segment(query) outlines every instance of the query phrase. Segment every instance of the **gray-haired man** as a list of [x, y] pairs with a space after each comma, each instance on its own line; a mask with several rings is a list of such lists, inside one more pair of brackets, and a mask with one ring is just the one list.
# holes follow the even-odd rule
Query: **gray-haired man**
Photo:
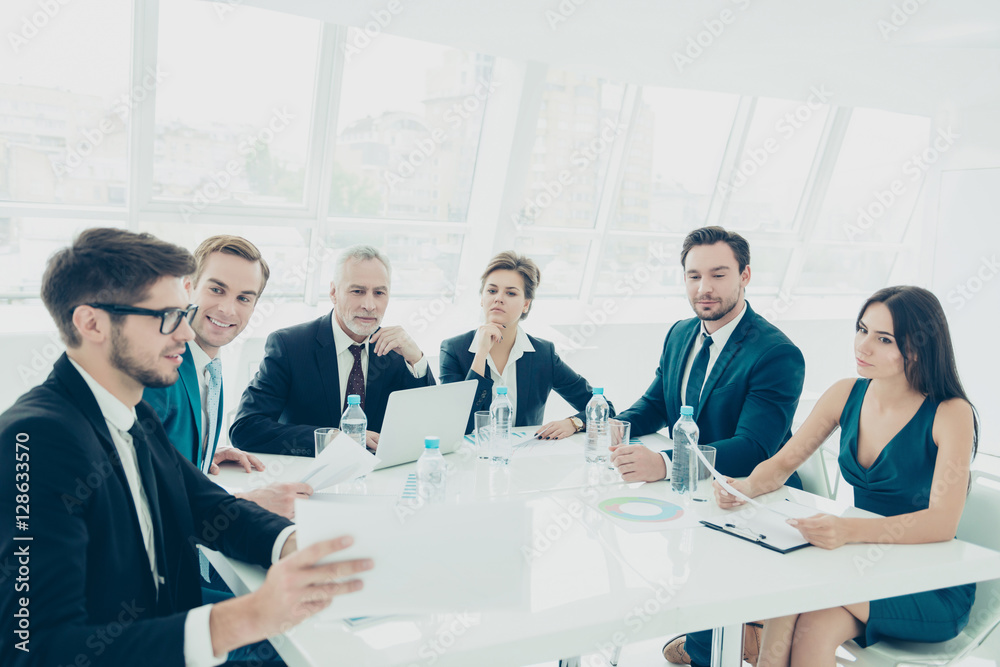
[[264, 358], [256, 375], [244, 393], [230, 435], [232, 443], [243, 450], [279, 454], [310, 455], [314, 453], [314, 429], [321, 427], [337, 427], [349, 394], [360, 394], [369, 427], [367, 442], [369, 449], [376, 450], [389, 394], [397, 390], [429, 385], [435, 382], [423, 353], [401, 326], [379, 327], [390, 296], [391, 266], [387, 257], [373, 246], [358, 245], [349, 248], [338, 258], [330, 292], [333, 310], [319, 319], [273, 332], [267, 339]]

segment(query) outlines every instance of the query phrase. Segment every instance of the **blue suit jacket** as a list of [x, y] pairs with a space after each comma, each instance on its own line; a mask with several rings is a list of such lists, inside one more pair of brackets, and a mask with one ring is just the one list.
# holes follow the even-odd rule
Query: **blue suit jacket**
[[[145, 388], [142, 398], [151, 405], [161, 420], [169, 440], [185, 457], [201, 470], [203, 461], [201, 454], [202, 410], [198, 377], [190, 347], [192, 343], [188, 343], [182, 357], [183, 361], [179, 369], [179, 380], [171, 386], [162, 388]], [[219, 427], [211, 444], [211, 450], [206, 458], [211, 461], [214, 457], [221, 429]], [[221, 428], [223, 414], [223, 396], [220, 389], [220, 398], [217, 421]]]
[[[275, 538], [290, 522], [248, 501], [235, 498], [205, 476], [169, 444], [155, 412], [143, 401], [135, 408], [149, 445], [150, 466], [138, 466], [153, 525], [159, 574], [164, 580], [157, 594], [130, 488], [105, 420], [89, 386], [63, 354], [44, 383], [26, 393], [0, 417], [0, 450], [6, 473], [0, 476], [0, 510], [12, 519], [0, 523], [0, 563], [17, 563], [18, 545], [30, 545], [31, 565], [30, 593], [15, 593], [13, 577], [0, 588], [0, 655], [5, 666], [90, 664], [95, 667], [142, 664], [146, 667], [182, 666], [186, 611], [202, 604], [196, 544], [203, 544], [241, 560], [268, 567]], [[15, 542], [15, 462], [30, 458], [30, 542]], [[30, 597], [31, 653], [14, 650], [17, 600], [21, 596]], [[108, 641], [111, 625], [119, 631]]]
[[[337, 427], [343, 410], [336, 350], [332, 329], [332, 311], [318, 319], [276, 331], [269, 336], [265, 344], [265, 356], [256, 375], [243, 394], [230, 434], [233, 445], [247, 451], [305, 456], [314, 456], [314, 429], [321, 427]], [[401, 355], [394, 352], [383, 356], [369, 355], [365, 407], [369, 431], [381, 432], [389, 394], [397, 390], [433, 385], [435, 381], [431, 370], [422, 378], [414, 378]]]
[[[782, 332], [753, 311], [747, 302], [746, 312], [722, 351], [704, 385], [702, 395], [694, 417], [699, 426], [701, 443], [716, 446], [716, 467], [722, 473], [736, 477], [747, 476], [758, 463], [774, 455], [790, 437], [792, 420], [803, 387], [805, 367], [802, 353]], [[654, 380], [645, 393], [634, 405], [620, 415], [621, 419], [632, 422], [632, 436], [644, 435], [674, 424], [680, 418], [680, 407], [683, 403], [681, 383], [688, 355], [700, 331], [700, 320], [693, 318], [675, 323], [667, 334]], [[788, 483], [798, 485], [797, 474]]]
[[[579, 411], [576, 416], [586, 422], [585, 408], [592, 395], [592, 388], [590, 384], [561, 360], [551, 342], [531, 336], [520, 330], [527, 337], [536, 351], [524, 354], [516, 363], [517, 389], [517, 401], [515, 423], [517, 427], [543, 424], [544, 409], [549, 393], [554, 390]], [[472, 432], [475, 411], [489, 410], [492, 400], [493, 377], [483, 377], [471, 369], [475, 354], [468, 350], [477, 331], [474, 330], [443, 341], [441, 346], [440, 373], [442, 383], [476, 380], [478, 384], [466, 431]], [[611, 404], [611, 415], [615, 414]]]

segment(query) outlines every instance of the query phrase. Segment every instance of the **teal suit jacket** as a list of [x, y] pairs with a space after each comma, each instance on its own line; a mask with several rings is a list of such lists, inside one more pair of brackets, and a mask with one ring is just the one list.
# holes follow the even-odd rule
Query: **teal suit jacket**
[[[721, 473], [735, 477], [746, 477], [758, 463], [774, 455], [791, 436], [791, 424], [804, 382], [805, 363], [802, 353], [781, 331], [753, 311], [747, 302], [747, 311], [727, 342], [704, 384], [700, 401], [694, 416], [700, 431], [700, 443], [717, 447], [716, 466]], [[675, 323], [667, 334], [655, 378], [644, 395], [618, 418], [631, 422], [631, 436], [641, 436], [674, 424], [679, 418], [683, 401], [681, 384], [688, 355], [700, 332], [701, 322], [697, 317]], [[801, 486], [796, 474], [787, 482], [794, 486]]]
[[[175, 384], [164, 388], [145, 388], [143, 397], [153, 408], [162, 422], [169, 440], [182, 455], [201, 470], [204, 459], [201, 456], [202, 409], [198, 377], [190, 347], [192, 343], [188, 343], [182, 356], [183, 361], [179, 368], [179, 379]], [[223, 417], [223, 396], [220, 388], [220, 398], [217, 418], [218, 428], [206, 458], [211, 461], [216, 450]]]

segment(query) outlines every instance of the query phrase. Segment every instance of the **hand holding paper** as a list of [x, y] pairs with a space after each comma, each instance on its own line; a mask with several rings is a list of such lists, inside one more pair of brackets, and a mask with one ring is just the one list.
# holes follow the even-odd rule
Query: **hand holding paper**
[[695, 447], [694, 451], [711, 473], [719, 487], [730, 495], [734, 496], [736, 500], [726, 499], [716, 494], [720, 507], [726, 508], [733, 507], [747, 503], [758, 508], [774, 513], [787, 518], [795, 518], [794, 516], [781, 510], [780, 505], [776, 506], [772, 504], [765, 505], [754, 500], [734, 486], [731, 479], [722, 475], [712, 466], [701, 451]]
[[330, 486], [355, 479], [371, 472], [380, 460], [366, 449], [362, 447], [349, 436], [341, 432], [320, 452], [309, 471], [300, 481], [309, 484], [317, 491]]

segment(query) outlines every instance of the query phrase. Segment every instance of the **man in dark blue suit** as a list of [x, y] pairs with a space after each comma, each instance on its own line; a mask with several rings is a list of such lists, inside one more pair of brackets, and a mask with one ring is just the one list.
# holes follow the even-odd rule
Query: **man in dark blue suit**
[[[220, 664], [229, 650], [281, 633], [329, 603], [335, 595], [360, 589], [360, 582], [328, 583], [371, 567], [365, 560], [318, 565], [319, 560], [351, 543], [342, 537], [297, 552], [293, 523], [223, 491], [171, 446], [154, 411], [141, 399], [144, 387], [174, 384], [184, 344], [195, 337], [188, 323], [194, 313], [181, 279], [195, 268], [189, 252], [153, 237], [114, 229], [90, 229], [50, 259], [42, 282], [42, 298], [68, 348], [48, 377], [0, 416], [0, 455], [10, 462], [0, 474], [0, 511], [25, 517], [16, 531], [13, 519], [0, 526], [0, 562], [23, 564], [24, 581], [9, 577], [0, 582], [0, 651], [6, 666], [45, 666], [64, 665], [178, 667], [187, 664]], [[262, 587], [253, 593], [216, 604], [203, 606], [198, 585], [196, 544], [204, 544], [227, 555], [270, 568]]]
[[[223, 419], [223, 389], [220, 353], [222, 347], [233, 341], [247, 326], [268, 280], [269, 268], [256, 246], [240, 236], [219, 235], [205, 239], [195, 251], [196, 270], [185, 281], [185, 286], [198, 310], [191, 324], [196, 339], [186, 345], [179, 370], [179, 380], [171, 386], [145, 389], [143, 397], [157, 413], [172, 444], [190, 461], [207, 474], [219, 474], [219, 464], [228, 461], [242, 465], [248, 473], [253, 469], [264, 470], [264, 465], [257, 457], [230, 446], [218, 447]], [[307, 484], [276, 484], [235, 495], [290, 519], [294, 517], [294, 499], [308, 497], [312, 490]]]
[[[722, 473], [735, 477], [748, 476], [757, 464], [774, 455], [791, 436], [791, 424], [804, 382], [804, 359], [799, 349], [778, 329], [754, 312], [745, 299], [744, 290], [751, 278], [749, 245], [743, 237], [718, 227], [706, 227], [691, 232], [684, 240], [681, 256], [686, 292], [697, 317], [675, 323], [668, 332], [654, 379], [644, 395], [618, 418], [632, 423], [632, 435], [644, 435], [673, 425], [680, 417], [680, 405], [692, 405], [700, 433], [700, 443], [716, 447], [716, 468]], [[655, 481], [669, 478], [669, 452], [656, 452], [641, 446], [622, 446], [613, 451], [612, 460], [626, 481]], [[709, 665], [711, 633], [705, 632], [677, 638], [664, 647], [664, 657], [673, 663]], [[797, 475], [790, 483], [798, 486]]]
[[233, 444], [247, 451], [314, 456], [314, 429], [321, 427], [338, 427], [348, 394], [358, 394], [368, 422], [367, 447], [376, 450], [389, 395], [393, 391], [435, 384], [425, 356], [409, 335], [400, 326], [380, 327], [390, 294], [391, 267], [388, 258], [375, 247], [360, 245], [349, 248], [337, 259], [330, 294], [334, 307], [332, 312], [313, 321], [276, 331], [265, 342], [265, 356], [256, 375], [244, 393], [230, 434]]

